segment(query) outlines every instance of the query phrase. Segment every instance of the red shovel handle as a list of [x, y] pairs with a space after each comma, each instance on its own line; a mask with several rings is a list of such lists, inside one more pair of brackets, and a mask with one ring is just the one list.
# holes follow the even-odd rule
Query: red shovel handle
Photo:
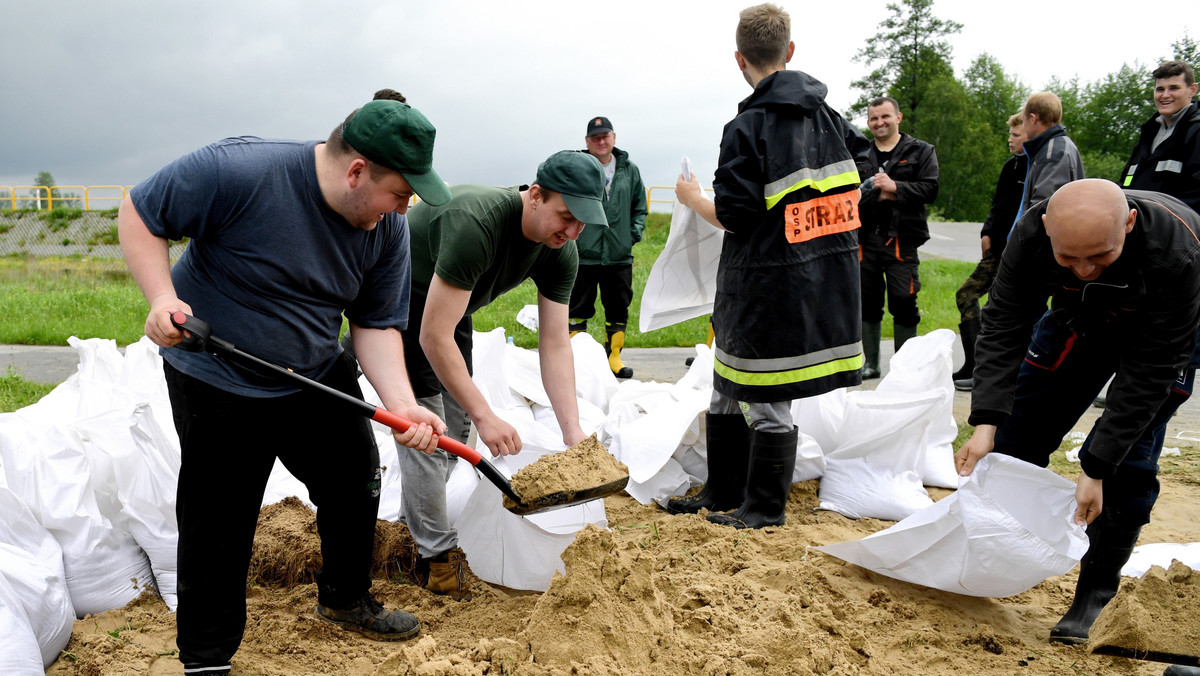
[[[439, 435], [437, 447], [443, 450], [466, 460], [474, 466], [478, 466], [483, 456], [476, 450], [446, 435]], [[400, 432], [406, 432], [414, 423], [381, 407], [376, 407], [372, 420], [376, 421]]]

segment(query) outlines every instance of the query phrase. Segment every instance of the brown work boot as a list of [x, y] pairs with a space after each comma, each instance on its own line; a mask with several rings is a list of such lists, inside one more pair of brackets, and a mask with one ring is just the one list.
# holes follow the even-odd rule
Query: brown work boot
[[469, 579], [474, 576], [469, 573], [465, 554], [461, 548], [456, 547], [426, 561], [428, 565], [428, 579], [423, 588], [436, 594], [449, 596], [456, 601], [470, 600], [472, 596]]

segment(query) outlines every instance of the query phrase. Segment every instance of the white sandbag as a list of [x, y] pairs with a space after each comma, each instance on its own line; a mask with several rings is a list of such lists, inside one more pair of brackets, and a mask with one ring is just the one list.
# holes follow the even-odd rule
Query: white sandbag
[[474, 331], [473, 338], [472, 358], [474, 367], [473, 382], [492, 408], [507, 408], [525, 404], [522, 398], [513, 392], [505, 367], [505, 359], [511, 346], [507, 345], [503, 327], [484, 333]]
[[[111, 464], [111, 486], [115, 488], [119, 514], [110, 516], [116, 528], [128, 531], [150, 559], [155, 584], [167, 607], [174, 612], [177, 604], [176, 588], [178, 529], [175, 510], [180, 458], [178, 439], [172, 428], [170, 435], [159, 427], [148, 402], [134, 406], [133, 412], [124, 416], [115, 411], [77, 421], [76, 426], [93, 460], [103, 455]], [[92, 462], [93, 472], [100, 463]]]
[[1068, 573], [1087, 550], [1088, 543], [1084, 529], [1074, 523], [1075, 484], [1051, 471], [993, 452], [979, 461], [970, 477], [964, 478], [956, 492], [887, 529], [857, 541], [820, 546], [815, 549], [884, 575], [949, 592], [982, 597], [1005, 597], [1024, 592], [1049, 577]]
[[[826, 459], [826, 468], [819, 487], [819, 508], [836, 511], [850, 518], [872, 518], [899, 520], [933, 504], [922, 484], [921, 476], [931, 419], [941, 402], [940, 392], [932, 391], [919, 395], [873, 391], [856, 391], [845, 394], [843, 411], [831, 411], [830, 420], [838, 420], [840, 426], [822, 446]], [[793, 404], [793, 414], [802, 419], [796, 412], [814, 404], [800, 399]]]
[[687, 430], [708, 407], [710, 394], [702, 390], [688, 389], [667, 384], [631, 382], [622, 385], [610, 404], [610, 413], [605, 422], [605, 429], [613, 434], [609, 449], [616, 458], [628, 466], [631, 482], [647, 482], [674, 453]]
[[877, 391], [921, 395], [930, 391], [941, 392], [940, 413], [932, 412], [922, 471], [923, 485], [954, 489], [959, 484], [953, 458], [953, 442], [959, 432], [953, 413], [954, 391], [952, 378], [953, 366], [952, 360], [953, 346], [959, 336], [948, 329], [938, 329], [926, 335], [910, 339], [890, 361], [889, 372], [878, 385]]
[[716, 276], [724, 233], [703, 219], [691, 209], [677, 201], [674, 206], [667, 240], [662, 251], [651, 269], [642, 296], [638, 330], [644, 333], [712, 312], [716, 291]]
[[649, 504], [654, 501], [663, 507], [671, 497], [682, 495], [694, 485], [698, 485], [694, 476], [684, 469], [683, 465], [673, 455], [660, 467], [656, 473], [644, 482], [635, 482], [630, 480], [624, 491], [641, 504]]
[[[119, 508], [106, 514], [100, 506], [117, 503], [109, 460], [98, 453], [88, 453], [78, 431], [69, 424], [40, 425], [31, 422], [23, 410], [0, 416], [0, 468], [4, 471], [9, 487], [62, 546], [63, 560], [70, 597], [78, 617], [120, 607], [137, 597], [143, 585], [153, 584], [153, 575], [148, 558], [127, 530], [115, 528], [110, 517], [119, 515]], [[103, 478], [93, 475], [93, 465], [107, 473]], [[32, 417], [55, 417], [42, 410]], [[27, 408], [46, 405], [45, 399]]]
[[0, 574], [0, 673], [15, 676], [43, 676], [49, 664], [44, 665], [38, 639], [25, 612], [20, 598], [4, 575]]
[[[61, 548], [52, 535], [38, 523], [33, 514], [12, 491], [0, 489], [0, 674], [21, 673], [41, 673], [40, 669], [53, 663], [69, 641], [75, 617], [66, 582]], [[37, 672], [27, 666], [29, 653], [26, 633], [33, 638], [34, 655], [38, 657]]]
[[846, 427], [846, 418], [849, 413], [849, 391], [845, 388], [839, 388], [817, 396], [793, 400], [791, 410], [794, 423], [801, 433], [808, 435], [826, 454], [834, 451], [844, 443], [842, 438], [848, 431]]
[[1195, 570], [1200, 570], [1200, 542], [1186, 543], [1155, 543], [1142, 545], [1135, 547], [1127, 563], [1122, 567], [1121, 575], [1140, 578], [1153, 566], [1157, 565], [1165, 569], [1170, 567], [1173, 560], [1177, 560]]
[[[474, 337], [473, 359], [474, 367], [473, 380], [482, 392], [486, 386], [485, 396], [494, 407], [506, 407], [522, 403], [514, 400], [522, 398], [543, 406], [550, 406], [550, 399], [543, 385], [538, 352], [505, 343], [502, 327], [486, 334], [475, 332]], [[617, 381], [610, 368], [603, 347], [587, 333], [579, 333], [571, 341], [577, 398], [603, 410], [607, 410], [607, 402], [617, 388]]]
[[[482, 579], [490, 583], [518, 589], [546, 591], [555, 572], [566, 572], [560, 554], [573, 541], [578, 531], [591, 522], [602, 528], [608, 527], [602, 499], [522, 517], [505, 510], [502, 505], [502, 493], [489, 481], [480, 481], [454, 525], [459, 534], [459, 544], [466, 554], [471, 570]], [[494, 464], [506, 477], [548, 451], [527, 445], [520, 454], [497, 459]]]
[[801, 432], [798, 437], [796, 463], [793, 471], [792, 484], [820, 478], [827, 472], [827, 461], [823, 450], [811, 436]]
[[289, 497], [295, 497], [311, 509], [315, 509], [315, 505], [311, 502], [307, 488], [303, 483], [289, 472], [277, 457], [274, 463], [265, 488], [261, 506], [265, 506], [277, 503]]
[[[498, 353], [499, 360], [490, 364], [475, 362], [476, 374], [482, 368], [490, 368], [502, 373], [508, 387], [520, 398], [546, 406], [550, 405], [549, 397], [542, 384], [538, 351], [521, 348], [504, 342], [502, 351]], [[490, 335], [489, 340], [503, 339], [503, 334]], [[475, 340], [480, 339], [480, 334], [476, 333]], [[491, 332], [495, 334], [503, 329]], [[490, 377], [484, 380], [492, 381]]]
[[611, 369], [603, 345], [599, 343], [588, 333], [582, 332], [571, 338], [577, 396], [580, 400], [586, 401], [606, 414], [610, 400], [618, 389], [618, 381]]
[[516, 320], [520, 325], [536, 333], [539, 327], [539, 317], [538, 306], [535, 304], [527, 304], [517, 313]]
[[[446, 501], [448, 521], [453, 524], [459, 519], [479, 483], [485, 481], [468, 461], [460, 458], [457, 462], [446, 485]], [[484, 456], [490, 461], [490, 453]]]

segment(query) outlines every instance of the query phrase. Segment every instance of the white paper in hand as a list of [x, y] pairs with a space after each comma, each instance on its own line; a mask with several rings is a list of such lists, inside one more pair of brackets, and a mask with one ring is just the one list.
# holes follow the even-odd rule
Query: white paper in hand
[[[712, 312], [715, 297], [717, 268], [724, 233], [706, 221], [688, 207], [676, 201], [673, 211], [668, 239], [649, 275], [642, 297], [639, 330], [645, 332], [661, 328]], [[683, 175], [690, 178], [693, 173], [689, 159], [685, 155], [682, 160]]]

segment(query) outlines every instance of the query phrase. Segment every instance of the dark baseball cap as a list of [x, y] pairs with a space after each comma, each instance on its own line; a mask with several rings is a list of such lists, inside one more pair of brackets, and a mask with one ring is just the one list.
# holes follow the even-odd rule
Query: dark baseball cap
[[591, 119], [587, 126], [586, 136], [591, 136], [597, 134], [614, 131], [612, 125], [608, 118], [600, 116]]
[[423, 114], [408, 104], [392, 100], [374, 100], [362, 106], [343, 126], [343, 137], [354, 149], [373, 162], [400, 173], [422, 200], [433, 206], [438, 206], [450, 200], [451, 192], [432, 166], [432, 155], [436, 130]]
[[538, 167], [536, 183], [541, 187], [560, 193], [572, 215], [582, 223], [607, 226], [608, 222], [603, 207], [606, 179], [603, 167], [596, 158], [585, 152], [566, 150], [553, 154]]

